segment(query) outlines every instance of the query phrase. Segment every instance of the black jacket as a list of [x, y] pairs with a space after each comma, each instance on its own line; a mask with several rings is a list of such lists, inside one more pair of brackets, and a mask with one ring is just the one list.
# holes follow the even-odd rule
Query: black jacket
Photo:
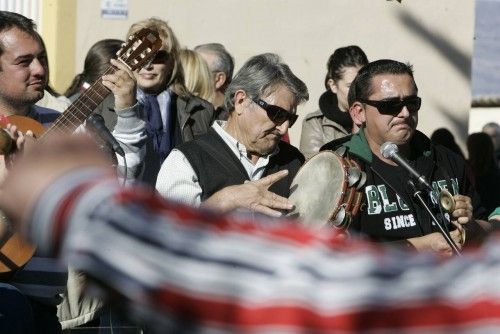
[[[208, 133], [193, 141], [181, 145], [177, 148], [185, 155], [198, 177], [202, 191], [201, 200], [203, 201], [210, 197], [211, 195], [225, 187], [238, 184], [242, 184], [249, 179], [248, 174], [241, 163], [223, 140], [212, 127]], [[286, 142], [280, 141], [279, 146], [279, 152], [271, 157], [263, 175], [264, 176], [286, 169], [290, 172], [288, 175], [271, 186], [269, 190], [276, 193], [281, 196], [288, 197], [291, 183], [298, 170], [304, 161], [304, 157], [299, 150]]]

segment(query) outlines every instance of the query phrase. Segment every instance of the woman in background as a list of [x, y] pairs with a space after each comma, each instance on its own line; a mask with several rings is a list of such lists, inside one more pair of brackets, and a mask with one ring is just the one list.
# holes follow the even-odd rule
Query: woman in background
[[336, 49], [329, 59], [327, 65], [327, 74], [325, 80], [325, 86], [327, 90], [319, 99], [319, 110], [307, 115], [303, 121], [300, 145], [300, 149], [306, 158], [309, 158], [318, 152], [323, 145], [333, 140], [349, 135], [353, 130], [353, 122], [348, 111], [348, 102], [347, 98], [350, 85], [360, 69], [369, 62], [363, 50], [359, 47], [354, 45]]

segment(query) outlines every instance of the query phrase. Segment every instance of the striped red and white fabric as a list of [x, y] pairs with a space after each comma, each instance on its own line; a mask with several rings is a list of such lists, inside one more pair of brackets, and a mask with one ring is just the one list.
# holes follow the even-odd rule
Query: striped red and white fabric
[[95, 171], [82, 171], [65, 176], [50, 187], [37, 205], [31, 227], [32, 235], [49, 255], [60, 248], [62, 254], [75, 268], [85, 271], [101, 289], [111, 296], [119, 296], [116, 302], [132, 318], [159, 332], [312, 333], [500, 333], [500, 242], [494, 235], [485, 246], [456, 258], [444, 260], [430, 254], [415, 254], [408, 251], [373, 245], [344, 237], [333, 231], [316, 231], [291, 223], [261, 219], [254, 221], [242, 216], [217, 214], [165, 201], [149, 191], [139, 188], [122, 189], [111, 179], [88, 183], [89, 175], [96, 181]]

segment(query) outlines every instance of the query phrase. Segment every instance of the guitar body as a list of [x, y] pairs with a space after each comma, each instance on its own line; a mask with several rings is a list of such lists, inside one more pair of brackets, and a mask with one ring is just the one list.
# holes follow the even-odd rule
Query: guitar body
[[[20, 234], [14, 231], [12, 225], [8, 222], [7, 218], [0, 214], [0, 281], [8, 280], [17, 270], [21, 268], [31, 259], [35, 252], [36, 247], [23, 238]], [[30, 130], [32, 131], [35, 137], [39, 137], [45, 130], [44, 126], [38, 122], [30, 118], [22, 116], [13, 115], [7, 117], [8, 123], [15, 125], [21, 132], [25, 133]]]
[[0, 239], [0, 281], [8, 280], [17, 270], [21, 268], [31, 259], [35, 252], [36, 247], [27, 241], [17, 232], [13, 232], [11, 224], [7, 222], [6, 218], [2, 217], [0, 220], [0, 233], [2, 236]]
[[40, 137], [45, 131], [46, 129], [42, 124], [28, 117], [15, 115], [12, 115], [7, 117], [8, 120], [10, 124], [16, 125], [17, 129], [22, 132], [25, 133], [30, 130], [32, 131], [35, 137], [36, 138]]

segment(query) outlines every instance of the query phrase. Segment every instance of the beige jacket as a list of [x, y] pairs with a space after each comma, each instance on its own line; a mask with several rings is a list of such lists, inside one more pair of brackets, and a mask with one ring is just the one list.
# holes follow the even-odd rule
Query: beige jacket
[[333, 140], [349, 135], [349, 132], [339, 124], [325, 117], [321, 111], [319, 110], [307, 115], [303, 121], [300, 144], [300, 150], [304, 155], [308, 159], [318, 152], [323, 145]]
[[68, 272], [67, 290], [63, 297], [62, 303], [57, 306], [57, 314], [63, 330], [72, 328], [86, 323], [97, 318], [100, 314], [103, 306], [103, 302], [97, 298], [85, 295], [83, 291], [85, 286], [85, 279], [84, 275], [70, 268]]

